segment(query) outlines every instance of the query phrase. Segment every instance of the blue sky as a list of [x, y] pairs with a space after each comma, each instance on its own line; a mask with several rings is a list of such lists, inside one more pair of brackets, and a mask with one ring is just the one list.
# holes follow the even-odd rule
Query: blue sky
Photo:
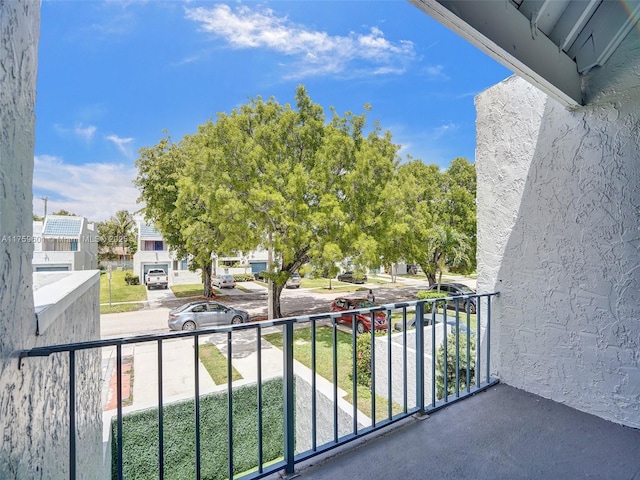
[[445, 167], [458, 155], [473, 160], [475, 147], [475, 95], [511, 75], [509, 71], [406, 1], [279, 1], [267, 2], [43, 1], [37, 86], [34, 191], [34, 212], [42, 216], [44, 208], [43, 196], [48, 196], [48, 212], [65, 209], [97, 221], [107, 219], [118, 209], [137, 210], [137, 191], [131, 183], [136, 174], [134, 163], [140, 148], [158, 143], [165, 129], [176, 141], [219, 112], [228, 112], [255, 96], [274, 97], [281, 103], [292, 103], [297, 84], [305, 85], [312, 99], [327, 110], [362, 112], [364, 103], [372, 104], [369, 120], [379, 119], [383, 128], [391, 131], [404, 159], [407, 155]]

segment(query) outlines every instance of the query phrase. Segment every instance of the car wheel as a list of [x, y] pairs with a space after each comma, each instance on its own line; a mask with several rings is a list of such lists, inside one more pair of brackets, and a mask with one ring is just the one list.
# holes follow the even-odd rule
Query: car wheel
[[231, 323], [234, 324], [239, 324], [243, 323], [243, 320], [241, 316], [234, 316], [232, 319]]
[[192, 321], [187, 321], [183, 324], [182, 329], [182, 330], [187, 331], [191, 331], [196, 329], [196, 324]]
[[473, 303], [469, 303], [469, 310], [470, 314], [476, 314], [476, 305]]
[[366, 331], [364, 323], [362, 321], [358, 321], [356, 326], [357, 334], [360, 335], [365, 333]]

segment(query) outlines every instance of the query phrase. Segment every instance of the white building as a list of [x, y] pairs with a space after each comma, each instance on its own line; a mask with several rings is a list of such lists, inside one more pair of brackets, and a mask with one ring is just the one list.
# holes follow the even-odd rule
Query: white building
[[137, 251], [133, 257], [133, 269], [134, 275], [140, 276], [141, 283], [144, 282], [144, 277], [149, 270], [153, 268], [161, 268], [168, 274], [170, 285], [177, 284], [197, 283], [201, 282], [201, 270], [191, 272], [188, 267], [188, 261], [184, 259], [178, 259], [174, 252], [170, 251], [167, 242], [163, 239], [162, 234], [153, 227], [140, 221], [138, 224], [138, 232]]
[[[196, 272], [189, 271], [189, 263], [187, 259], [178, 259], [175, 253], [170, 250], [168, 244], [163, 238], [162, 234], [153, 227], [142, 222], [138, 222], [138, 249], [133, 258], [133, 270], [135, 275], [139, 275], [141, 280], [151, 268], [162, 268], [167, 272], [170, 284], [176, 284], [197, 283], [201, 282], [201, 270], [197, 268]], [[267, 250], [256, 249], [246, 254], [240, 254], [236, 256], [221, 257], [213, 256], [212, 274], [218, 274], [227, 273], [232, 274], [245, 273], [252, 274], [267, 269]]]
[[73, 216], [47, 215], [44, 221], [33, 221], [33, 234], [30, 238], [34, 244], [33, 261], [33, 270], [37, 272], [48, 271], [68, 271], [97, 269], [98, 261], [98, 249], [95, 225], [88, 222], [85, 217]]

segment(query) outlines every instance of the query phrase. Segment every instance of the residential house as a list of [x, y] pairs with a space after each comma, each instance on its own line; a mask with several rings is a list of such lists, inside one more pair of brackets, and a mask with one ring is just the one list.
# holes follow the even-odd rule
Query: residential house
[[169, 284], [178, 284], [197, 283], [201, 282], [201, 274], [200, 270], [193, 272], [189, 270], [188, 260], [184, 259], [178, 259], [173, 251], [171, 251], [167, 243], [160, 232], [156, 230], [154, 226], [138, 221], [137, 251], [133, 257], [133, 269], [134, 275], [139, 275], [142, 281], [147, 272], [153, 268], [161, 268], [169, 275]]
[[65, 271], [98, 269], [98, 248], [95, 225], [88, 222], [86, 218], [78, 216], [47, 215], [43, 221], [33, 221], [33, 229], [32, 242], [34, 247], [33, 260], [33, 270], [38, 272], [51, 271]]
[[[148, 225], [143, 222], [138, 222], [138, 250], [134, 256], [133, 265], [134, 274], [143, 276], [150, 268], [162, 268], [168, 273], [170, 284], [201, 283], [201, 273], [199, 269], [194, 272], [189, 271], [188, 259], [178, 259], [170, 249], [160, 232], [156, 230], [154, 226]], [[241, 255], [222, 257], [213, 256], [212, 274], [221, 273], [256, 273], [267, 268], [267, 250], [257, 249], [245, 255]]]
[[267, 269], [268, 259], [268, 254], [267, 250], [261, 248], [257, 248], [246, 254], [240, 253], [238, 255], [221, 257], [214, 256], [213, 273], [222, 273], [235, 274], [246, 273], [255, 274]]

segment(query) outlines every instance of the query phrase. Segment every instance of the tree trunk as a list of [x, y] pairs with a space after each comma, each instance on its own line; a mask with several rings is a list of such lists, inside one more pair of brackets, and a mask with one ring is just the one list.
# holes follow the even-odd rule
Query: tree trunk
[[272, 308], [269, 318], [272, 319], [277, 319], [282, 317], [280, 297], [282, 292], [284, 288], [284, 285], [280, 286], [275, 282], [272, 282], [272, 288], [269, 294], [271, 297], [270, 307]]
[[428, 280], [430, 286], [436, 284], [437, 282], [435, 269], [433, 269], [431, 264], [421, 264], [420, 266], [425, 274]]
[[212, 266], [212, 262], [208, 262], [207, 264], [202, 267], [203, 291], [203, 298], [214, 298], [215, 294], [211, 286]]

